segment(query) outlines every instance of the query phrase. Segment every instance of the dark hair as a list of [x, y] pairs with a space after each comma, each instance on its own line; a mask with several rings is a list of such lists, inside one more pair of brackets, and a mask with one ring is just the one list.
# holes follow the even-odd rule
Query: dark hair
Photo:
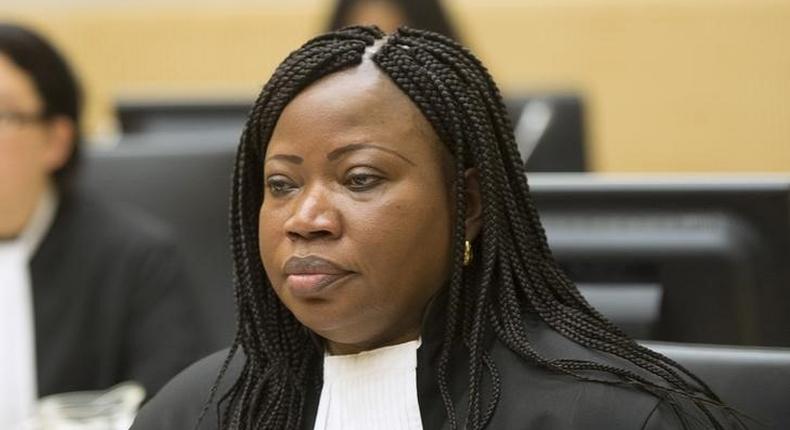
[[[295, 51], [278, 67], [256, 101], [241, 138], [234, 170], [230, 219], [236, 287], [238, 333], [217, 380], [222, 379], [231, 359], [241, 347], [247, 359], [237, 380], [218, 402], [222, 429], [299, 428], [307, 392], [320, 382], [321, 353], [314, 347], [310, 333], [274, 294], [260, 259], [258, 236], [259, 209], [263, 200], [263, 157], [276, 123], [286, 105], [307, 86], [325, 76], [362, 63], [367, 49], [379, 41], [370, 59], [418, 106], [452, 154], [453, 186], [457, 210], [453, 223], [452, 265], [448, 283], [446, 314], [441, 351], [435, 363], [441, 396], [452, 428], [484, 429], [499, 399], [500, 389], [497, 367], [483, 346], [483, 334], [489, 330], [528, 365], [534, 365], [584, 381], [624, 386], [649, 393], [667, 402], [687, 426], [690, 422], [682, 411], [686, 406], [698, 408], [714, 428], [722, 428], [716, 408], [728, 410], [702, 381], [670, 359], [637, 344], [590, 306], [558, 267], [550, 251], [528, 187], [525, 172], [499, 90], [482, 64], [467, 50], [446, 37], [426, 31], [402, 28], [388, 37], [375, 27], [351, 27], [316, 37]], [[573, 359], [550, 359], [534, 348], [528, 336], [525, 313], [535, 315], [560, 334], [578, 344], [618, 357], [627, 367]], [[476, 257], [468, 267], [463, 265], [465, 226], [465, 170], [472, 165], [479, 169], [483, 212], [481, 233], [474, 243]], [[449, 353], [455, 344], [468, 348], [469, 399], [466, 423], [457, 422], [447, 374], [450, 362], [459, 359]], [[481, 404], [479, 390], [485, 372], [491, 375], [494, 393], [490, 404]], [[218, 387], [216, 383], [211, 394], [213, 400]]]
[[327, 31], [337, 30], [351, 24], [347, 22], [348, 16], [354, 6], [361, 3], [378, 1], [388, 3], [396, 7], [403, 12], [406, 20], [403, 24], [410, 27], [432, 31], [446, 36], [455, 40], [460, 40], [447, 14], [443, 8], [440, 0], [337, 0]]
[[65, 164], [54, 173], [55, 184], [63, 191], [68, 185], [80, 158], [80, 119], [82, 98], [80, 86], [70, 66], [56, 48], [43, 37], [30, 29], [14, 24], [0, 23], [0, 53], [6, 56], [21, 69], [30, 76], [44, 105], [43, 115], [45, 119], [63, 115], [74, 123], [75, 135], [72, 152]]

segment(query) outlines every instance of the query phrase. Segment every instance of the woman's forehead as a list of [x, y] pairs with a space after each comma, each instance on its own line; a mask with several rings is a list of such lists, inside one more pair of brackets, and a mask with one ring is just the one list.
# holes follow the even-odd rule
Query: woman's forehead
[[311, 112], [340, 119], [345, 118], [352, 120], [356, 117], [367, 118], [374, 117], [401, 116], [406, 113], [419, 113], [413, 104], [381, 70], [367, 59], [359, 65], [324, 77], [312, 84], [300, 93], [288, 104], [283, 112], [282, 117], [300, 116]]
[[430, 124], [417, 107], [372, 61], [367, 60], [358, 66], [323, 77], [295, 97], [286, 107], [279, 118], [270, 142], [270, 146], [290, 145], [294, 139], [301, 140], [307, 136], [320, 137], [330, 142], [334, 137], [342, 140], [355, 139], [390, 137], [416, 138], [422, 140], [438, 140]]

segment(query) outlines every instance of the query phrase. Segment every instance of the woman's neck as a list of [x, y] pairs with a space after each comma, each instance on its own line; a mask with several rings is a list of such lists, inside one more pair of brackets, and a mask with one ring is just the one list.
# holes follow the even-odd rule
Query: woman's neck
[[357, 354], [362, 352], [412, 341], [418, 339], [420, 335], [420, 330], [418, 326], [415, 330], [411, 330], [398, 336], [389, 338], [386, 340], [378, 340], [369, 342], [348, 344], [336, 342], [326, 339], [324, 341], [327, 352], [331, 355], [346, 355]]

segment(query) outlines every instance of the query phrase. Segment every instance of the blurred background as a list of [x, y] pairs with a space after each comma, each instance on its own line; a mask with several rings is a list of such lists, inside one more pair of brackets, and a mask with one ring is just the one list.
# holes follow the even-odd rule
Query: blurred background
[[[790, 2], [777, 0], [449, 0], [443, 3], [461, 38], [480, 56], [506, 94], [553, 92], [578, 94], [584, 102], [584, 137], [587, 142], [589, 169], [600, 172], [683, 171], [790, 171], [790, 58]], [[62, 47], [83, 80], [87, 93], [86, 126], [94, 142], [114, 142], [120, 130], [116, 109], [118, 101], [231, 100], [251, 101], [279, 61], [290, 51], [326, 27], [334, 2], [326, 0], [236, 0], [226, 1], [146, 0], [124, 1], [73, 0], [68, 2], [40, 0], [6, 0], [0, 8], [0, 18], [32, 24]]]

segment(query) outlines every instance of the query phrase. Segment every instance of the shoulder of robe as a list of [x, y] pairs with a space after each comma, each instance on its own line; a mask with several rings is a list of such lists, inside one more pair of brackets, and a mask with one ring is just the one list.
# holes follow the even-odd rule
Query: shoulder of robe
[[[687, 428], [696, 429], [710, 426], [705, 417], [690, 401], [679, 399], [681, 419], [668, 403], [648, 393], [626, 385], [613, 385], [583, 381], [534, 366], [526, 365], [511, 349], [496, 341], [492, 353], [494, 360], [500, 368], [504, 393], [511, 392], [496, 409], [503, 423], [530, 423], [529, 428], [573, 429], [577, 428], [638, 429], [683, 429], [685, 420]], [[646, 378], [661, 383], [656, 376], [619, 357], [582, 346], [563, 336], [535, 318], [527, 318], [527, 331], [531, 345], [542, 355], [549, 359], [564, 359], [583, 360], [630, 370]], [[725, 417], [713, 407], [712, 412], [720, 419]], [[603, 373], [594, 376], [610, 379]], [[729, 419], [721, 419], [723, 423], [731, 424]]]
[[[213, 386], [229, 351], [225, 349], [208, 356], [190, 366], [175, 377], [166, 385], [149, 401], [142, 408], [136, 418], [130, 430], [189, 430], [194, 429], [201, 412], [206, 404]], [[217, 389], [217, 394], [201, 424], [200, 430], [210, 430], [217, 429], [217, 401], [223, 394], [229, 390], [238, 377], [244, 365], [245, 360], [243, 352], [238, 351], [233, 358]]]

